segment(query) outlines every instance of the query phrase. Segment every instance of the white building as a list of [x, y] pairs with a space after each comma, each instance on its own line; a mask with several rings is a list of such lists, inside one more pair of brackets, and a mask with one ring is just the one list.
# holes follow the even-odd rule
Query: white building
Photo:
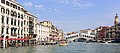
[[[36, 34], [36, 28], [35, 30], [36, 22], [37, 17], [36, 17], [30, 13], [26, 10], [24, 10], [26, 9], [15, 1], [17, 0], [0, 0], [0, 38], [3, 34], [9, 37], [10, 38], [19, 38], [17, 37], [22, 38], [24, 38], [22, 37], [29, 36], [32, 32], [32, 34]], [[31, 28], [30, 29], [30, 24], [34, 26]], [[30, 23], [31, 19], [33, 19], [32, 22], [31, 21]]]
[[80, 30], [82, 36], [87, 37], [95, 38], [96, 32], [95, 30], [85, 29], [87, 30]]
[[50, 32], [48, 31], [50, 31], [50, 27], [45, 26], [39, 23], [37, 25], [37, 35], [36, 39], [40, 40], [38, 41], [43, 41], [48, 40]]

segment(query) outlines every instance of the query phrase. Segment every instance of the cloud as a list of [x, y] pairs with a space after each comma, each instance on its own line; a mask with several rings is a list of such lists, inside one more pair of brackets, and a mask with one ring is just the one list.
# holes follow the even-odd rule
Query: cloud
[[48, 10], [47, 11], [51, 13], [54, 13], [63, 14], [63, 12], [61, 10], [53, 8], [48, 8]]
[[29, 7], [33, 6], [33, 3], [30, 1], [26, 2], [23, 4], [26, 6], [31, 6]]
[[50, 8], [43, 6], [45, 5], [40, 4], [39, 5], [35, 5], [36, 8], [43, 11], [51, 13], [55, 13], [62, 14], [62, 11], [58, 9], [54, 8]]
[[39, 5], [35, 5], [36, 8], [43, 10], [45, 10], [44, 7], [44, 5], [40, 4]]
[[57, 2], [58, 2], [62, 4], [66, 4], [75, 8], [80, 8], [91, 7], [95, 6], [95, 5], [89, 2], [87, 2], [80, 0], [51, 0]]
[[[45, 5], [37, 3], [36, 5], [36, 3], [32, 3], [32, 1], [27, 1], [26, 3], [25, 1], [23, 5], [29, 7], [33, 7], [37, 10], [43, 11], [45, 12], [54, 13], [61, 14], [64, 13], [60, 10], [56, 8], [46, 7]], [[61, 4], [62, 3], [66, 2], [67, 4], [67, 1], [61, 0]]]
[[51, 0], [54, 1], [58, 2], [62, 4], [64, 3], [67, 4], [70, 2], [67, 0]]
[[73, 0], [71, 4], [72, 4], [73, 7], [83, 7], [83, 3], [82, 5], [79, 0]]

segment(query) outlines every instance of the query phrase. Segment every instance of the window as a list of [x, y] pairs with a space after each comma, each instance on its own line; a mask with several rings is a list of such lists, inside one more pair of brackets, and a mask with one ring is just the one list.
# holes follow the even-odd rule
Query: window
[[5, 10], [2, 6], [1, 11], [1, 13], [5, 13]]
[[15, 5], [13, 5], [13, 8], [17, 9], [17, 6]]
[[18, 20], [18, 26], [20, 26], [20, 20]]
[[24, 33], [25, 31], [25, 26], [24, 28]]
[[23, 25], [23, 21], [21, 21], [21, 28]]
[[11, 28], [11, 35], [13, 35], [13, 28]]
[[16, 19], [14, 19], [14, 24], [16, 27]]
[[27, 26], [29, 24], [28, 20], [27, 22]]
[[1, 3], [5, 4], [5, 0], [1, 0]]
[[18, 30], [18, 35], [20, 35], [19, 31], [21, 30]]
[[20, 18], [20, 13], [18, 13], [18, 18]]
[[23, 19], [23, 14], [21, 14], [21, 18]]
[[12, 7], [14, 5], [11, 3], [10, 7]]
[[18, 7], [18, 10], [20, 10], [20, 7]]
[[2, 35], [4, 31], [4, 27], [2, 27], [2, 33], [1, 31]]
[[26, 22], [24, 19], [24, 24], [25, 26]]
[[29, 31], [28, 27], [27, 29], [27, 33]]
[[2, 16], [2, 23], [4, 23], [4, 16]]
[[6, 14], [9, 15], [9, 9], [6, 9]]
[[14, 13], [12, 9], [11, 12], [11, 16], [14, 16]]
[[120, 27], [117, 29], [120, 30]]
[[13, 12], [14, 16], [17, 17], [17, 13], [15, 12]]
[[13, 19], [11, 19], [11, 25], [13, 25]]
[[10, 28], [6, 28], [6, 34], [10, 34], [8, 33], [9, 29]]
[[9, 6], [9, 2], [7, 1], [6, 0], [6, 5]]
[[21, 35], [23, 35], [23, 32], [22, 34], [23, 30], [21, 30]]
[[117, 28], [114, 28], [114, 30], [117, 30]]
[[120, 26], [120, 23], [117, 25]]
[[9, 21], [9, 18], [7, 16], [7, 20], [6, 22], [8, 25]]

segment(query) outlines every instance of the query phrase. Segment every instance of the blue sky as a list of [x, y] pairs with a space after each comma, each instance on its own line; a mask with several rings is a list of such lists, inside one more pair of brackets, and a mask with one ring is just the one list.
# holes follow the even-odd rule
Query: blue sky
[[31, 12], [38, 17], [39, 21], [43, 21], [46, 20], [50, 21], [56, 26], [60, 29], [63, 29], [63, 31], [68, 32], [74, 31], [78, 31], [82, 29], [86, 29], [90, 28], [93, 29], [99, 26], [109, 26], [113, 25], [114, 17], [116, 13], [120, 14], [120, 9], [119, 4], [120, 6], [120, 0], [17, 0], [20, 4], [24, 6], [27, 10]]

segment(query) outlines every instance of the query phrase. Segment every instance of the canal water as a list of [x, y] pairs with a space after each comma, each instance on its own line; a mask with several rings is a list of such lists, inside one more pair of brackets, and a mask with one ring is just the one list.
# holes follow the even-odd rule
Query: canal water
[[120, 42], [119, 44], [117, 43], [111, 44], [97, 43], [86, 43], [78, 42], [76, 43], [71, 43], [67, 46], [56, 46], [58, 45], [50, 46], [40, 46], [42, 45], [38, 46], [25, 47], [21, 47], [17, 48], [12, 47], [5, 49], [0, 49], [0, 53], [120, 53]]

